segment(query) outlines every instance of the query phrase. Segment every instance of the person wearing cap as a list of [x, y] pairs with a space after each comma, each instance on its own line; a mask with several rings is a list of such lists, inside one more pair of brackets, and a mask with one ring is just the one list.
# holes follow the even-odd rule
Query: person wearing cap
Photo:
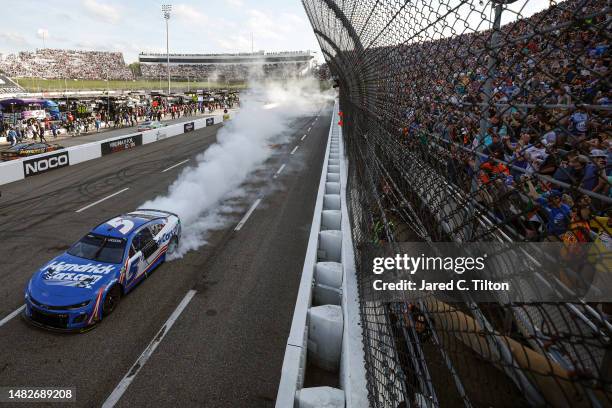
[[562, 202], [562, 192], [558, 190], [553, 190], [549, 193], [540, 197], [533, 197], [543, 211], [545, 212], [547, 220], [547, 231], [550, 236], [560, 237], [567, 229], [571, 214], [571, 207]]

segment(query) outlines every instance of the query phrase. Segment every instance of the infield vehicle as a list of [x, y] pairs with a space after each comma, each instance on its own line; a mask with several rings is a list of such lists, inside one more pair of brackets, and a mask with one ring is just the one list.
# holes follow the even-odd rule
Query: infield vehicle
[[138, 125], [137, 131], [143, 131], [161, 128], [166, 126], [167, 125], [158, 121], [145, 121]]
[[1, 152], [0, 153], [0, 159], [3, 161], [13, 160], [34, 155], [55, 151], [62, 149], [64, 149], [64, 147], [58, 144], [41, 143], [37, 142], [30, 143], [20, 143], [13, 146]]
[[138, 210], [112, 218], [98, 225], [73, 245], [64, 253], [48, 262], [33, 275], [26, 288], [24, 318], [36, 326], [59, 331], [86, 331], [114, 311], [121, 298], [135, 288], [139, 282], [165, 261], [167, 256], [177, 250], [181, 233], [181, 225], [179, 217], [175, 214], [163, 210], [139, 209]]

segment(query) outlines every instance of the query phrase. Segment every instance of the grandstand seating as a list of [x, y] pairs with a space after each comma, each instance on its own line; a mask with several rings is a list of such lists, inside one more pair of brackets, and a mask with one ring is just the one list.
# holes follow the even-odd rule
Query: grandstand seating
[[[125, 63], [122, 54], [117, 52], [65, 50], [57, 49], [40, 49], [33, 52], [25, 51], [0, 58], [0, 70], [12, 77], [37, 77], [51, 79], [65, 78], [91, 80], [130, 80], [135, 78]], [[309, 52], [295, 51], [294, 52], [223, 54], [171, 54], [170, 75], [175, 79], [243, 81], [250, 75], [283, 77], [294, 76], [306, 69], [313, 57]], [[166, 55], [156, 54], [140, 54], [142, 76], [146, 79], [156, 79], [167, 76], [167, 69], [164, 63]]]
[[[249, 75], [272, 77], [282, 77], [295, 76], [308, 66], [302, 63], [294, 64], [277, 64], [247, 65], [229, 64], [225, 65], [211, 64], [188, 64], [170, 65], [170, 74], [173, 79], [183, 79], [221, 81], [225, 80], [230, 81], [246, 80]], [[142, 76], [147, 79], [155, 79], [167, 76], [167, 65], [160, 63], [142, 63], [141, 68]]]
[[[306, 68], [310, 66], [313, 57], [311, 53], [306, 51], [296, 51], [292, 52], [284, 52], [266, 53], [262, 52], [230, 54], [170, 54], [170, 74], [173, 79], [188, 79], [219, 81], [244, 81], [250, 76], [280, 77], [282, 78], [296, 76]], [[158, 54], [146, 54], [142, 53], [139, 57], [143, 78], [156, 79], [167, 75], [166, 55]]]
[[4, 71], [10, 77], [39, 77], [51, 79], [60, 78], [97, 80], [109, 79], [122, 80], [134, 79], [132, 73], [125, 63], [122, 53], [116, 52], [51, 49], [40, 49], [33, 52], [26, 51], [7, 55], [4, 59], [0, 59], [0, 70]]

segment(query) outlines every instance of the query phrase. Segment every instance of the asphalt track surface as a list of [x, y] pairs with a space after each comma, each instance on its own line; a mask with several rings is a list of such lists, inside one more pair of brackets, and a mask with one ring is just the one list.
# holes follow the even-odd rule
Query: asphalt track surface
[[[331, 104], [324, 104], [318, 114], [297, 118], [292, 124], [290, 142], [274, 148], [273, 156], [243, 186], [252, 193], [244, 197], [231, 222], [226, 227], [211, 234], [206, 245], [178, 260], [164, 264], [121, 301], [117, 310], [92, 331], [82, 334], [58, 334], [31, 327], [19, 315], [0, 326], [0, 386], [76, 387], [76, 402], [65, 406], [91, 407], [103, 405], [124, 378], [129, 377], [129, 386], [116, 402], [117, 407], [173, 406], [222, 407], [272, 407], [277, 393], [286, 341], [289, 331], [310, 230], [330, 121]], [[0, 321], [23, 304], [23, 290], [32, 273], [45, 262], [62, 252], [94, 225], [117, 214], [135, 209], [146, 200], [164, 193], [183, 167], [195, 164], [194, 157], [215, 142], [219, 124], [186, 134], [37, 176], [1, 187], [0, 214]], [[162, 328], [191, 289], [197, 291], [171, 327]], [[145, 364], [134, 369], [134, 364], [156, 337], [157, 347]], [[236, 226], [258, 197], [262, 200], [237, 232]], [[125, 188], [129, 189], [81, 212], [75, 211]], [[163, 173], [166, 168], [189, 159], [186, 163]], [[35, 406], [59, 406], [55, 404], [40, 403]]]

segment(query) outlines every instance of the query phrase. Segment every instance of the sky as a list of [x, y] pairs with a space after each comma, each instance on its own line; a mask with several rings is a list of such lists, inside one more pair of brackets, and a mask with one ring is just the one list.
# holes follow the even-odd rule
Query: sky
[[[277, 51], [311, 50], [320, 55], [319, 47], [301, 2], [297, 0], [185, 0], [175, 2], [152, 0], [51, 0], [45, 1], [21, 0], [2, 7], [2, 25], [0, 29], [0, 53], [5, 54], [45, 47], [52, 48], [115, 51], [123, 52], [126, 63], [137, 61], [139, 52], [166, 52], [165, 25], [160, 5], [169, 3], [173, 5], [169, 25], [171, 53], [196, 53], [251, 52], [251, 33], [254, 50]], [[0, 0], [0, 4], [7, 2], [11, 0]]]
[[[21, 0], [4, 4], [0, 34], [0, 55], [44, 47], [51, 48], [114, 51], [122, 52], [127, 63], [137, 61], [139, 52], [166, 52], [165, 24], [160, 6], [170, 1], [164, 0]], [[252, 46], [255, 51], [285, 51], [308, 50], [315, 51], [317, 59], [322, 62], [323, 58], [301, 2], [297, 0], [183, 0], [173, 3], [170, 21], [170, 53], [217, 53], [250, 52]], [[520, 14], [526, 17], [548, 6], [550, 0], [516, 0], [503, 15], [504, 24], [513, 20]], [[476, 0], [471, 0], [461, 9], [468, 14], [467, 21], [479, 29], [488, 29], [488, 24], [479, 24], [482, 18], [479, 13], [469, 12], [471, 6], [484, 10], [484, 15], [490, 14], [490, 0], [486, 0], [481, 4]], [[394, 25], [388, 26], [388, 35], [380, 36], [381, 45], [389, 45], [385, 41], [396, 42], [395, 30], [405, 30], [405, 20], [397, 18]], [[425, 9], [424, 4], [439, 6], [441, 0], [413, 0], [419, 9]], [[447, 27], [461, 28], [462, 21], [457, 25], [446, 19]], [[443, 3], [456, 4], [459, 0], [444, 0]], [[1, 5], [11, 0], [0, 0]]]

